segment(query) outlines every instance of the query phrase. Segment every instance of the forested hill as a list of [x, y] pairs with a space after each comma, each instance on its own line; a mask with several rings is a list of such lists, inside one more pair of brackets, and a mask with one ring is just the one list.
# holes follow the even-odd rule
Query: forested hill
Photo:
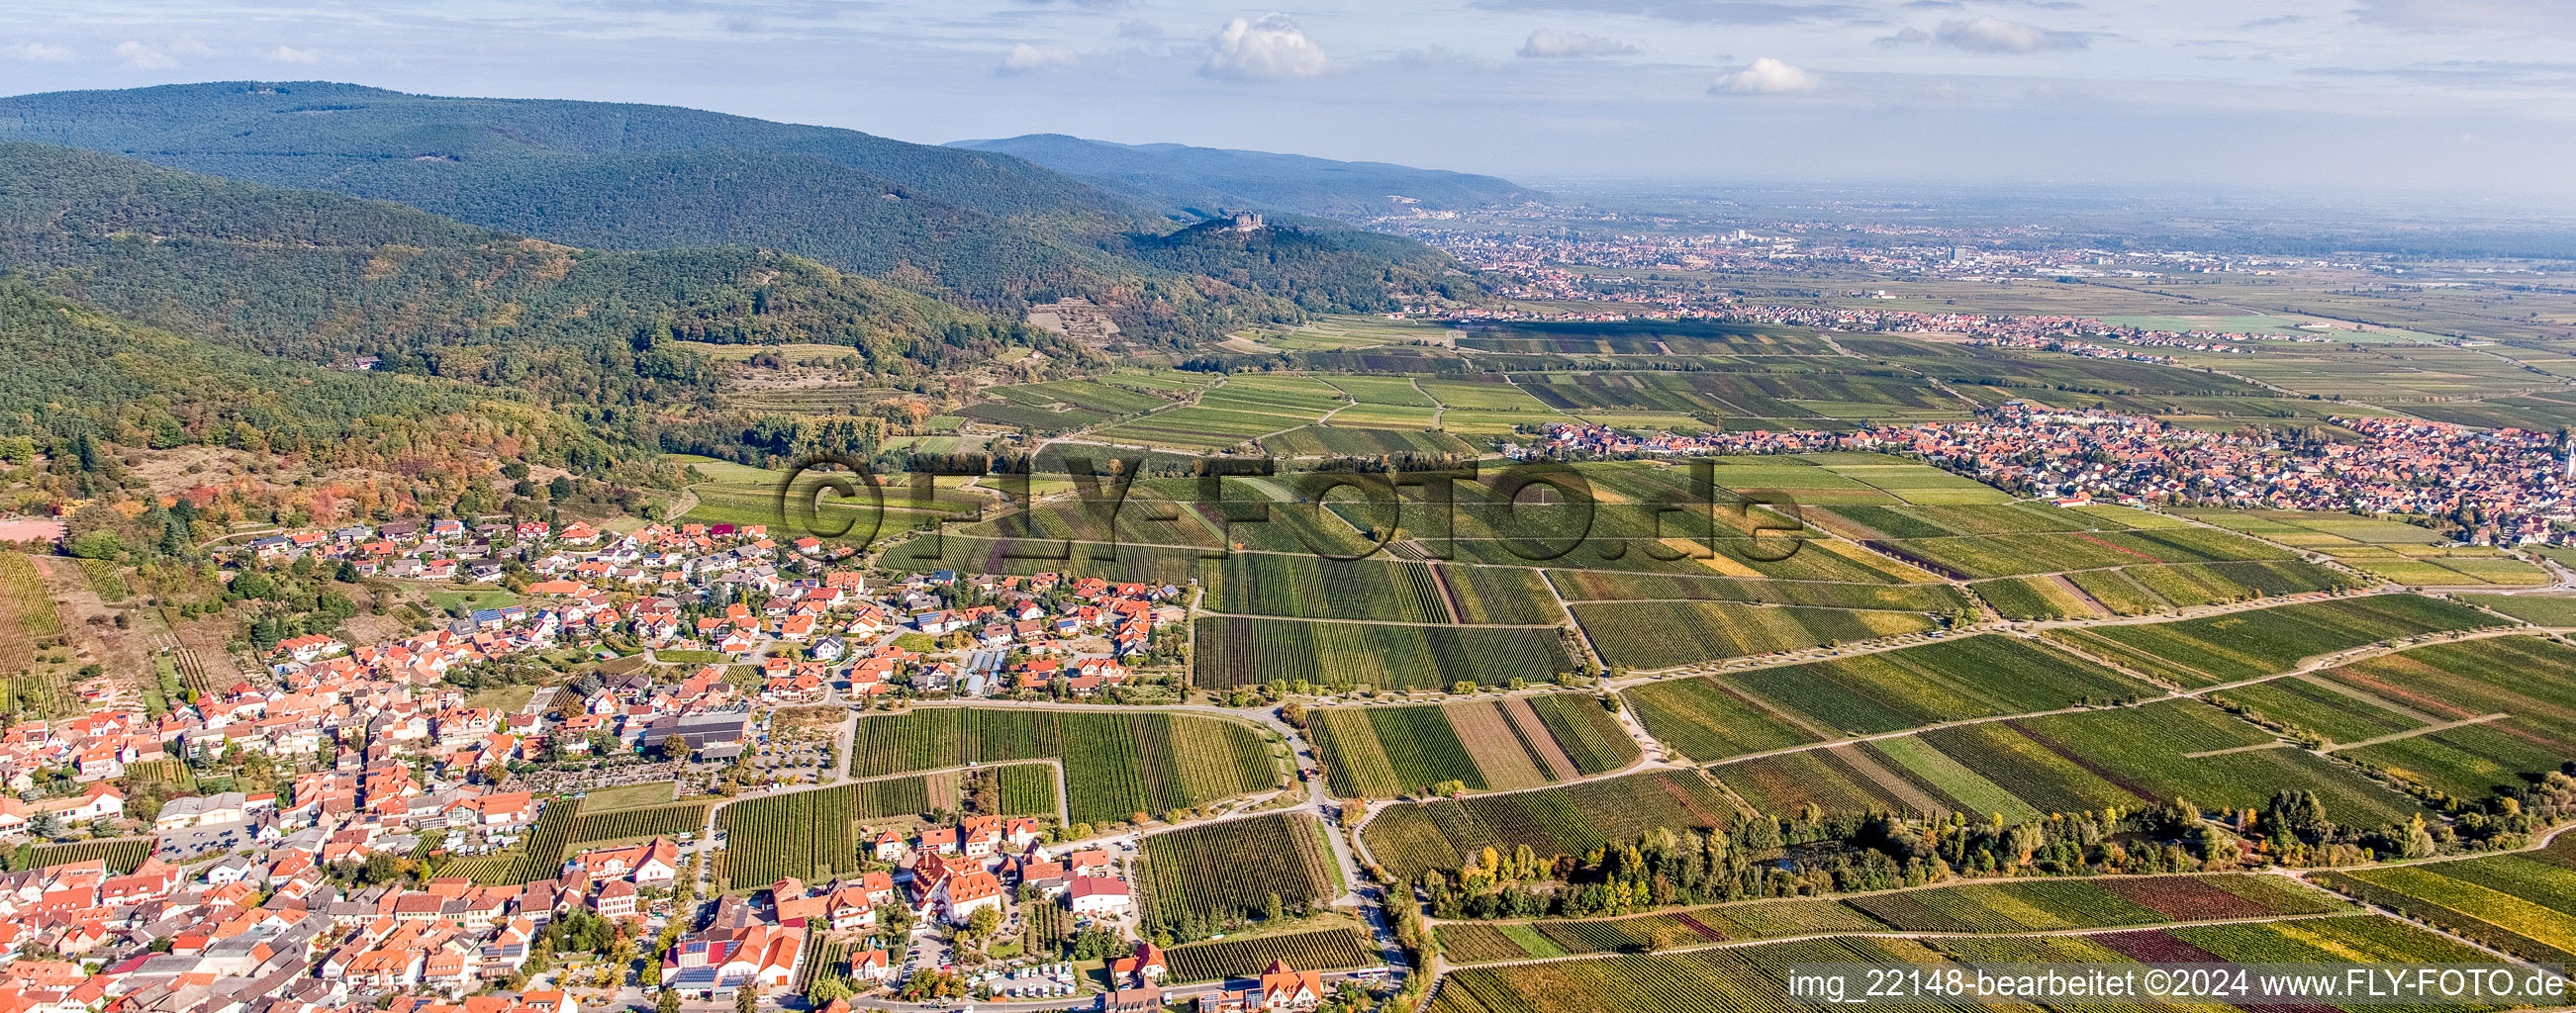
[[1051, 336], [793, 255], [740, 247], [618, 252], [576, 250], [457, 223], [403, 205], [219, 179], [65, 147], [0, 143], [0, 268], [28, 276], [53, 292], [166, 328], [251, 350], [328, 365], [378, 355], [393, 367], [499, 385], [532, 386], [557, 399], [597, 405], [651, 405], [697, 400], [714, 389], [706, 365], [668, 346], [673, 339], [737, 343], [807, 342], [851, 346], [878, 372], [911, 377], [984, 360], [1015, 344], [1055, 345]]
[[1331, 218], [1362, 219], [1401, 213], [1413, 207], [1432, 210], [1472, 208], [1544, 199], [1547, 195], [1496, 177], [1372, 162], [1346, 162], [1296, 155], [1163, 144], [1128, 145], [1041, 133], [1005, 139], [956, 141], [950, 147], [1012, 155], [1099, 185], [1151, 205], [1211, 214], [1224, 209], [1278, 210]]
[[[1010, 156], [906, 143], [851, 130], [782, 123], [663, 105], [534, 99], [432, 97], [332, 82], [218, 82], [109, 91], [59, 92], [0, 98], [0, 130], [12, 139], [127, 152], [150, 160], [214, 175], [346, 192], [395, 191], [465, 200], [446, 191], [543, 164], [568, 165], [616, 157], [714, 151], [769, 153], [789, 162], [803, 156], [802, 172], [877, 182], [907, 197], [996, 217], [1086, 216], [1127, 226], [1144, 221], [1134, 208], [1094, 187]], [[368, 194], [419, 204], [393, 192]]]
[[640, 462], [646, 455], [603, 439], [588, 427], [524, 398], [437, 379], [333, 371], [170, 334], [38, 292], [21, 280], [0, 282], [0, 459], [24, 460], [27, 453], [45, 452], [82, 483], [74, 492], [93, 497], [119, 479], [119, 453], [111, 449], [210, 446], [290, 456], [318, 468], [361, 468], [417, 475], [481, 475], [494, 457], [509, 457], [599, 473], [621, 460]]
[[[395, 201], [464, 221], [575, 246], [630, 250], [739, 244], [803, 255], [840, 269], [903, 279], [1012, 315], [1031, 302], [1078, 294], [1104, 301], [1139, 335], [1181, 342], [1297, 312], [1296, 301], [1265, 297], [1317, 268], [1272, 261], [1260, 277], [1216, 283], [1134, 258], [1132, 243], [1173, 229], [1171, 220], [1068, 176], [1008, 155], [908, 144], [847, 130], [789, 125], [672, 107], [571, 101], [437, 98], [341, 84], [225, 83], [0, 97], [0, 140], [37, 141], [118, 153], [211, 175]], [[1333, 308], [1370, 311], [1416, 294], [1423, 274], [1387, 262], [1379, 289]]]
[[1352, 306], [1369, 307], [1395, 278], [1397, 287], [1460, 301], [1472, 301], [1483, 292], [1479, 280], [1456, 270], [1445, 255], [1406, 238], [1333, 226], [1317, 220], [1273, 216], [1268, 227], [1248, 233], [1236, 233], [1225, 220], [1211, 221], [1162, 235], [1126, 237], [1119, 249], [1138, 260], [1167, 270], [1210, 277], [1263, 292], [1312, 312], [1331, 312]]

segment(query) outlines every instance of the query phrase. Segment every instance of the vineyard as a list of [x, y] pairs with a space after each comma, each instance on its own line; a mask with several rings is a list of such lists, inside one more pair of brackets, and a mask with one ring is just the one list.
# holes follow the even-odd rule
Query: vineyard
[[2424, 586], [2543, 585], [2551, 580], [2546, 572], [2499, 547], [2446, 544], [2448, 540], [2438, 531], [2396, 520], [2361, 517], [2345, 513], [2268, 510], [2227, 510], [2223, 511], [2190, 511], [2184, 514], [2223, 528], [2254, 534], [2274, 542], [2326, 555], [2344, 564], [2395, 583]]
[[2381, 641], [2443, 631], [2476, 630], [2508, 624], [2492, 614], [2454, 603], [2412, 595], [2384, 595], [2289, 605], [2174, 622], [2052, 630], [2045, 636], [2089, 653], [2184, 686], [2203, 686], [2291, 670], [2304, 658], [2356, 648]]
[[[2070, 579], [2050, 576], [2000, 578], [1982, 581], [1970, 585], [1978, 596], [2002, 618], [2016, 621], [2096, 618], [2100, 613], [2085, 600], [2085, 596]], [[2107, 601], [2104, 608], [2112, 608]]]
[[10, 605], [17, 612], [15, 635], [23, 638], [21, 644], [38, 644], [62, 635], [64, 628], [40, 573], [27, 554], [0, 550], [0, 600]]
[[1936, 613], [1969, 608], [1967, 597], [1948, 585], [1901, 585], [1784, 581], [1589, 570], [1551, 570], [1546, 573], [1568, 601], [1702, 600], [1747, 602], [1778, 605]]
[[2350, 906], [2329, 894], [2278, 877], [2240, 874], [2212, 876], [2166, 876], [2101, 880], [2053, 879], [1964, 884], [1835, 899], [1817, 898], [1742, 902], [1624, 918], [1503, 923], [1456, 923], [1439, 926], [1438, 937], [1450, 958], [1465, 963], [1486, 963], [1562, 956], [1667, 950], [1725, 942], [1840, 932], [2015, 933], [2328, 914], [2350, 911]]
[[992, 769], [992, 774], [996, 779], [1001, 802], [1001, 814], [1043, 816], [1052, 819], [1059, 813], [1055, 767], [1043, 764], [1015, 764]]
[[1454, 779], [1477, 791], [1531, 788], [1615, 769], [1637, 759], [1637, 744], [1593, 695], [1553, 693], [1499, 700], [1405, 707], [1324, 708], [1309, 712], [1309, 732], [1328, 773], [1330, 788], [1339, 797], [1392, 797]]
[[468, 878], [478, 885], [490, 886], [502, 884], [518, 861], [518, 852], [513, 851], [487, 855], [449, 857], [437, 866], [437, 875]]
[[1906, 612], [1756, 605], [1726, 601], [1685, 601], [1677, 602], [1595, 602], [1570, 605], [1574, 616], [1607, 664], [1652, 670], [1810, 647], [1863, 641], [1933, 629], [1937, 624], [1930, 615]]
[[106, 603], [118, 603], [131, 596], [132, 592], [118, 565], [111, 560], [93, 559], [81, 559], [78, 564], [88, 584]]
[[1274, 960], [1282, 960], [1299, 969], [1344, 970], [1378, 965], [1383, 958], [1367, 936], [1354, 929], [1337, 929], [1326, 931], [1187, 944], [1168, 949], [1166, 959], [1172, 985], [1257, 975]]
[[2290, 554], [2238, 535], [2195, 528], [2117, 532], [2026, 532], [2004, 535], [1904, 539], [1887, 545], [1894, 554], [1939, 572], [1975, 579], [2159, 564], [2187, 564], [2261, 560], [2286, 560]]
[[2245, 562], [2142, 566], [2071, 574], [2068, 579], [2115, 615], [2143, 615], [2159, 611], [2324, 591], [2359, 590], [2365, 583], [2334, 570], [2295, 559]]
[[1194, 624], [1193, 682], [1203, 688], [1222, 689], [1259, 685], [1275, 679], [1301, 679], [1329, 686], [1363, 686], [1392, 689], [1446, 689], [1459, 680], [1499, 686], [1517, 678], [1540, 683], [1577, 668], [1567, 651], [1564, 635], [1554, 628], [1339, 623], [1233, 616], [1198, 618]]
[[34, 867], [39, 867], [91, 861], [103, 861], [110, 872], [119, 875], [130, 873], [150, 856], [154, 843], [154, 838], [145, 837], [43, 845], [34, 848]]
[[2330, 895], [2272, 877], [2247, 874], [2209, 877], [2181, 876], [2112, 880], [2042, 879], [1850, 897], [1847, 904], [1892, 928], [1904, 931], [1948, 933], [2004, 933], [2330, 913], [2349, 909]]
[[924, 815], [936, 809], [955, 808], [961, 780], [958, 775], [952, 773], [913, 776], [860, 782], [836, 789], [848, 795], [838, 806], [848, 814], [848, 818], [862, 820]]
[[1282, 779], [1268, 741], [1251, 726], [1221, 719], [1150, 711], [1105, 712], [946, 707], [924, 707], [902, 714], [859, 718], [851, 755], [851, 773], [863, 777], [1033, 759], [1058, 759], [1064, 764], [1073, 821], [1103, 823], [1132, 819], [1136, 813], [1157, 814], [1278, 787]]
[[[1652, 1010], [1658, 1013], [1763, 1013], [1814, 1008], [1812, 1000], [1788, 996], [1780, 968], [1791, 963], [1851, 963], [1884, 966], [2063, 961], [2098, 962], [2305, 962], [2475, 963], [2486, 961], [2478, 952], [2404, 923], [2368, 914], [2296, 920], [2062, 936], [1911, 939], [1842, 936], [1677, 953], [1640, 953], [1504, 967], [1469, 967], [1443, 977], [1430, 1013], [1593, 1013], [1610, 1010]], [[1473, 939], [1478, 953], [1497, 954], [1488, 935]], [[2059, 1007], [2086, 1009], [2157, 1008], [2089, 1006]]]
[[1526, 843], [1543, 861], [1566, 855], [1580, 856], [1607, 843], [1634, 841], [1653, 829], [1715, 828], [1727, 825], [1736, 810], [1719, 789], [1696, 772], [1660, 770], [1545, 789], [1396, 805], [1385, 809], [1363, 827], [1361, 837], [1374, 860], [1399, 879], [1409, 880], [1430, 869], [1456, 870], [1488, 846], [1507, 852]]
[[2576, 963], [2576, 868], [2514, 855], [2402, 867], [2315, 873], [2316, 881], [2367, 901], [2529, 960], [2552, 963]]
[[849, 992], [856, 993], [848, 976], [851, 944], [847, 941], [819, 931], [809, 935], [791, 991], [800, 995], [810, 994], [816, 985], [827, 980], [835, 980]]
[[2330, 675], [2300, 676], [2244, 685], [2209, 694], [2207, 698], [2240, 709], [2250, 717], [2288, 729], [2310, 732], [2330, 743], [2364, 741], [2424, 726], [2424, 722], [2384, 706], [2351, 695], [2358, 690], [2328, 688]]
[[1815, 741], [1816, 731], [1851, 735], [1879, 733], [1968, 718], [2034, 712], [2146, 694], [2152, 687], [2080, 658], [2016, 637], [1982, 635], [1832, 660], [1689, 679], [1661, 681], [1631, 689], [1624, 694], [1649, 732], [1685, 755], [1704, 762]]
[[668, 837], [701, 832], [705, 827], [708, 803], [692, 802], [601, 812], [587, 812], [582, 815], [571, 839], [573, 844]]
[[[2557, 768], [2576, 753], [2576, 650], [2558, 641], [2538, 636], [2504, 636], [2417, 648], [2344, 665], [2310, 676], [2319, 681], [2319, 692], [2343, 701], [2332, 714], [2354, 716], [2336, 731], [2338, 742], [2355, 742], [2388, 733], [2366, 731], [2392, 722], [2403, 728], [2421, 727], [2423, 718], [2478, 722], [2371, 745], [2338, 749], [2337, 756], [2373, 768], [2393, 778], [2464, 797], [2477, 797]], [[2310, 714], [2306, 719], [2332, 725], [2329, 714]]]
[[2458, 596], [2460, 600], [2510, 616], [2538, 626], [2563, 629], [2576, 627], [2576, 598], [2521, 595], [2466, 594]]
[[[2349, 825], [2370, 827], [2403, 822], [2420, 807], [2348, 767], [2300, 750], [2276, 747], [2276, 737], [2197, 700], [2174, 701], [1949, 727], [1866, 743], [1858, 750], [1819, 757], [1812, 751], [1718, 766], [1716, 774], [1759, 809], [1813, 802], [1830, 809], [1887, 808], [1892, 793], [1922, 796], [1951, 811], [2041, 813], [2126, 808], [2181, 797], [2217, 807], [2257, 806], [2284, 786], [2314, 790]], [[1848, 797], [1836, 797], [1844, 780], [1863, 785]]]
[[[1371, 416], [1352, 412], [1335, 416], [1333, 425], [1310, 425], [1262, 439], [1262, 447], [1273, 455], [1295, 457], [1340, 456], [1374, 457], [1391, 454], [1418, 453], [1441, 454], [1473, 454], [1474, 448], [1452, 436], [1435, 430], [1413, 429], [1363, 428], [1355, 423], [1373, 421], [1396, 421], [1390, 415], [1403, 409], [1389, 409]], [[1344, 424], [1347, 416], [1355, 424]]]
[[1263, 916], [1270, 897], [1278, 897], [1284, 905], [1308, 906], [1328, 901], [1340, 891], [1315, 818], [1309, 815], [1281, 813], [1191, 827], [1146, 837], [1136, 868], [1140, 905], [1147, 924], [1212, 928]]
[[737, 886], [764, 885], [787, 877], [818, 880], [860, 867], [855, 827], [858, 789], [872, 785], [846, 785], [746, 799], [725, 806], [718, 819], [726, 840], [721, 871], [724, 881]]
[[0, 707], [10, 710], [20, 719], [77, 713], [80, 708], [69, 681], [68, 670], [54, 663], [35, 669], [36, 649], [53, 646], [66, 631], [40, 573], [26, 554], [0, 549], [0, 678], [7, 682], [0, 686]]
[[2478, 963], [2493, 959], [2489, 954], [2420, 927], [2385, 917], [2364, 914], [2300, 920], [2296, 922], [2182, 927], [2151, 933], [2125, 933], [2119, 938], [2136, 939], [2161, 936], [2196, 948], [2221, 960], [2244, 962], [2287, 962]]
[[1738, 1013], [1806, 1008], [1803, 1002], [1788, 997], [1774, 969], [1791, 962], [1859, 962], [1885, 964], [1928, 962], [1937, 959], [1918, 943], [1870, 939], [1836, 938], [1735, 949], [1648, 955], [1630, 955], [1499, 968], [1467, 968], [1448, 975], [1441, 982], [1430, 1013], [1569, 1013], [1604, 1010], [1652, 1010], [1658, 1013]]
[[556, 798], [547, 801], [534, 824], [518, 847], [517, 858], [504, 878], [504, 883], [523, 883], [556, 878], [562, 870], [566, 850], [581, 822], [583, 800], [576, 798]]
[[1451, 623], [1450, 611], [1429, 564], [1373, 559], [1342, 561], [1307, 555], [1272, 553], [1234, 553], [1221, 562], [1207, 607], [1217, 612], [1306, 618], [1383, 620], [1410, 623]]
[[1434, 564], [1443, 583], [1447, 586], [1461, 622], [1475, 624], [1552, 625], [1564, 623], [1565, 614], [1551, 599], [1545, 580], [1536, 570], [1519, 567], [1464, 566], [1451, 564]]

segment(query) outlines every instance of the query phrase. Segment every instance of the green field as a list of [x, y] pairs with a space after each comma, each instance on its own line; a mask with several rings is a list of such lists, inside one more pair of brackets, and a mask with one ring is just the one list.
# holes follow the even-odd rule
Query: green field
[[2314, 592], [2361, 589], [2363, 583], [2340, 572], [2298, 560], [2282, 560], [2141, 565], [2078, 571], [2058, 576], [2009, 577], [1979, 581], [1971, 586], [2001, 617], [2016, 620], [2075, 619], [2142, 616], [2207, 605], [2233, 603]]
[[1737, 601], [1779, 605], [1933, 613], [1965, 612], [1969, 607], [1968, 598], [1949, 584], [1899, 585], [1770, 580], [1593, 570], [1547, 570], [1546, 575], [1568, 602], [1685, 600]]
[[529, 830], [526, 837], [514, 849], [518, 855], [501, 882], [509, 884], [525, 883], [554, 878], [560, 874], [566, 851], [572, 845], [583, 822], [584, 800], [579, 798], [557, 798], [545, 802], [536, 821]]
[[1322, 837], [1322, 825], [1311, 815], [1281, 813], [1189, 827], [1146, 837], [1135, 867], [1147, 937], [1159, 926], [1187, 939], [1263, 917], [1271, 897], [1277, 897], [1283, 906], [1303, 909], [1328, 902], [1341, 891]]
[[1049, 711], [996, 708], [924, 707], [903, 714], [860, 717], [850, 757], [850, 773], [863, 777], [1042, 758], [1058, 758], [1064, 763], [1072, 818], [1083, 823], [1109, 823], [1162, 814], [1279, 786], [1282, 779], [1268, 743], [1248, 724], [1192, 715], [1145, 711], [1123, 712]]
[[1577, 669], [1561, 632], [1555, 628], [1369, 624], [1244, 617], [1205, 617], [1194, 621], [1193, 681], [1204, 688], [1229, 688], [1262, 684], [1272, 680], [1304, 681], [1323, 686], [1393, 689], [1447, 689], [1460, 680], [1500, 686], [1514, 679], [1542, 682]]
[[702, 833], [706, 825], [708, 802], [692, 802], [601, 811], [592, 810], [587, 803], [570, 841], [577, 846], [597, 842], [634, 840]]
[[1570, 605], [1571, 611], [1606, 664], [1644, 670], [1658, 670], [1705, 662], [1823, 646], [1835, 646], [1930, 630], [1940, 625], [1931, 615], [1892, 611], [1768, 606], [1728, 601], [1669, 601], [1661, 602], [1597, 602]]
[[2240, 536], [2203, 529], [2182, 529], [2089, 532], [2043, 531], [1871, 541], [1867, 543], [1937, 573], [1964, 579], [1974, 579], [2165, 564], [2289, 559], [2289, 553]]
[[1294, 429], [1316, 422], [1335, 409], [1351, 403], [1350, 396], [1320, 380], [1308, 377], [1246, 375], [1235, 375], [1196, 393], [1197, 402], [1095, 430], [1092, 435], [1105, 441], [1200, 451], [1222, 450], [1271, 434]]
[[2576, 628], [2576, 597], [2566, 597], [2534, 595], [2463, 594], [2458, 596], [2461, 601], [2498, 612], [2540, 626], [2556, 628]]
[[1435, 705], [1336, 707], [1309, 711], [1309, 732], [1335, 796], [1385, 798], [1424, 790], [1427, 786], [1457, 780], [1471, 790], [1518, 790], [1613, 770], [1636, 760], [1639, 748], [1613, 716], [1591, 694], [1549, 693]]
[[2277, 877], [2236, 874], [2155, 876], [2091, 881], [2067, 879], [1973, 883], [1827, 899], [1749, 901], [1632, 917], [1516, 923], [1453, 923], [1437, 929], [1445, 954], [1459, 963], [1489, 963], [1571, 955], [1624, 953], [1833, 932], [2017, 933], [2329, 914], [2351, 911], [2351, 906], [2328, 893]]
[[2144, 694], [2150, 687], [2120, 674], [2023, 638], [1984, 635], [1812, 663], [1649, 683], [1623, 693], [1650, 734], [1687, 756], [1704, 762], [1835, 737], [1889, 732], [1945, 721], [2048, 710]]
[[2443, 535], [2427, 528], [2396, 521], [2349, 514], [2270, 510], [2244, 511], [2184, 511], [2183, 515], [2282, 544], [2327, 555], [2345, 564], [2395, 583], [2419, 586], [2535, 586], [2551, 583], [2545, 571], [2499, 548], [2449, 545]]
[[1478, 452], [1482, 446], [1413, 422], [1425, 411], [1420, 409], [1393, 409], [1381, 411], [1350, 410], [1334, 416], [1329, 424], [1305, 426], [1268, 436], [1260, 442], [1265, 452], [1282, 457], [1372, 457], [1407, 454], [1440, 455], [1468, 455]]
[[860, 842], [855, 833], [857, 797], [851, 785], [749, 798], [727, 806], [719, 815], [719, 829], [727, 836], [719, 872], [734, 889], [760, 888], [785, 877], [820, 880], [861, 867]]
[[1188, 944], [1171, 948], [1165, 955], [1172, 983], [1179, 984], [1256, 976], [1278, 959], [1300, 969], [1340, 970], [1373, 966], [1381, 963], [1383, 957], [1369, 938], [1356, 930], [1344, 928], [1317, 932], [1263, 936]]
[[[1618, 955], [1515, 966], [1465, 968], [1445, 976], [1428, 1013], [1599, 1013], [1650, 1009], [1659, 1013], [1743, 1013], [1812, 1008], [1814, 997], [1792, 998], [1782, 969], [1791, 963], [1923, 967], [1928, 972], [1944, 972], [1950, 965], [2047, 962], [2162, 963], [2190, 961], [2365, 963], [2476, 963], [2486, 959], [2476, 950], [2424, 929], [2372, 914], [2279, 921], [2183, 927], [2091, 935], [2001, 936], [1917, 940], [1846, 936], [1661, 953], [1622, 952]], [[2184, 1008], [2168, 1006], [2073, 1004], [2049, 1008], [2081, 1010]], [[1960, 1004], [1909, 1006], [1914, 1009], [1974, 1010], [1991, 1006]], [[2484, 1011], [2493, 1006], [2464, 1005], [2444, 1008]], [[1687, 947], [1688, 934], [1672, 940]]]
[[2054, 630], [2044, 635], [2050, 640], [2186, 687], [2208, 685], [2287, 671], [2304, 659], [2365, 646], [2381, 641], [2436, 632], [2473, 630], [2506, 624], [2492, 615], [2447, 601], [2408, 595], [2377, 595], [2245, 611], [2181, 621]]
[[2576, 868], [2570, 868], [2569, 851], [2555, 848], [2532, 857], [2520, 855], [2429, 863], [2404, 867], [2319, 873], [2314, 877], [2318, 882], [2528, 960], [2561, 963], [2576, 961]]
[[[2482, 798], [2502, 786], [2518, 785], [2576, 758], [2576, 648], [2537, 636], [2506, 636], [2422, 647], [2332, 668], [2312, 678], [2350, 703], [2342, 709], [2381, 713], [2381, 723], [2404, 722], [2402, 730], [2439, 724], [2449, 726], [2392, 741], [2338, 750], [2338, 755], [2404, 781], [2463, 798]], [[2349, 728], [2344, 743], [2378, 737], [2357, 735], [2368, 728]]]
[[1465, 799], [1397, 804], [1382, 811], [1362, 827], [1362, 840], [1374, 860], [1402, 881], [1429, 869], [1456, 870], [1488, 846], [1508, 851], [1526, 843], [1542, 860], [1562, 855], [1578, 856], [1606, 843], [1634, 841], [1653, 829], [1715, 828], [1727, 825], [1735, 817], [1734, 805], [1696, 773], [1685, 771], [1654, 771], [1523, 792], [1471, 796]]
[[2200, 701], [2179, 701], [1960, 725], [1829, 748], [1805, 749], [1720, 763], [1713, 773], [1750, 804], [1764, 812], [1792, 812], [1809, 803], [1828, 811], [2001, 813], [2008, 819], [2151, 805], [2182, 797], [2216, 808], [2258, 807], [2279, 789], [2294, 787], [2314, 791], [2346, 826], [2377, 827], [2396, 824], [2423, 810], [2418, 804], [2344, 765], [2280, 743], [2273, 735]]
[[33, 847], [33, 862], [25, 868], [43, 868], [49, 866], [101, 860], [112, 874], [123, 875], [131, 872], [151, 855], [153, 838], [143, 837], [88, 841], [65, 844], [46, 844]]
[[2273, 736], [2199, 701], [2177, 700], [2145, 705], [1937, 729], [1915, 736], [1937, 753], [1986, 778], [2040, 812], [2075, 812], [2152, 804], [2183, 796], [2215, 809], [2259, 806], [2280, 789], [2293, 787], [2313, 790], [2347, 826], [2374, 827], [2399, 823], [2421, 810], [2416, 803], [2347, 768], [2300, 750], [2278, 747]]
[[677, 787], [676, 782], [655, 782], [602, 789], [586, 793], [583, 803], [585, 812], [594, 813], [610, 810], [665, 804], [673, 801]]

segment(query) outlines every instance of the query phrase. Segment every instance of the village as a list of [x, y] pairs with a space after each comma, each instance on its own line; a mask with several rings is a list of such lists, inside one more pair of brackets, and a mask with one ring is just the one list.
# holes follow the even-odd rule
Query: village
[[[1134, 838], [1077, 839], [1058, 820], [950, 812], [860, 830], [866, 871], [830, 882], [715, 885], [707, 865], [725, 842], [707, 803], [840, 779], [843, 743], [798, 737], [782, 714], [863, 711], [931, 699], [1105, 700], [1136, 687], [1158, 637], [1184, 617], [1175, 586], [929, 572], [878, 586], [811, 537], [777, 545], [761, 526], [648, 524], [622, 535], [588, 526], [436, 519], [271, 533], [223, 552], [228, 578], [307, 565], [405, 581], [511, 581], [521, 602], [459, 609], [427, 630], [368, 645], [312, 633], [278, 640], [258, 672], [220, 691], [168, 702], [167, 714], [103, 703], [82, 716], [0, 730], [0, 954], [8, 958], [0, 1005], [7, 1013], [371, 1009], [427, 1013], [578, 1013], [583, 993], [671, 1013], [678, 1003], [799, 1002], [845, 1012], [854, 998], [1045, 1000], [1051, 1008], [1161, 1009], [1162, 952], [1140, 932], [1127, 864]], [[704, 826], [570, 848], [553, 810], [578, 813], [582, 796], [652, 787], [656, 778], [706, 814]], [[1208, 1013], [1317, 1008], [1333, 996], [1319, 973], [1278, 966], [1262, 977], [1197, 990]], [[527, 658], [604, 660], [571, 684], [528, 686], [521, 706], [479, 706], [451, 674], [486, 673]], [[1007, 961], [982, 951], [999, 929], [1016, 935], [1033, 917], [1063, 923], [1104, 953], [1092, 972], [1025, 950]], [[169, 795], [174, 771], [273, 770], [280, 789]], [[564, 859], [507, 886], [442, 870], [541, 860], [548, 844]]]
[[1913, 454], [1962, 474], [2068, 504], [2095, 501], [2417, 515], [2456, 520], [2470, 545], [2569, 544], [2576, 510], [2568, 495], [2576, 459], [2558, 435], [2517, 429], [2481, 430], [2445, 423], [2376, 417], [2336, 418], [2331, 421], [2364, 436], [2364, 442], [2299, 442], [2275, 433], [2217, 433], [2111, 412], [2061, 412], [2017, 402], [1980, 413], [1975, 421], [1868, 427], [1847, 431], [1800, 430], [1631, 435], [1601, 426], [1556, 426], [1537, 448], [1506, 450], [1510, 457], [1686, 457], [1854, 450]]

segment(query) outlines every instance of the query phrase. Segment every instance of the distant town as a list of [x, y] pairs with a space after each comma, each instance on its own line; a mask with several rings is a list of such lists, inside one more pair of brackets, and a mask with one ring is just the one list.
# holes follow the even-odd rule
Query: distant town
[[1870, 427], [1844, 432], [1818, 430], [1642, 435], [1596, 426], [1559, 426], [1536, 448], [1506, 452], [1522, 459], [1539, 452], [1563, 457], [1690, 456], [1865, 450], [1916, 454], [1945, 468], [2061, 503], [2100, 501], [2131, 505], [2248, 507], [2424, 516], [2453, 522], [2467, 544], [2483, 545], [2567, 544], [2567, 525], [2576, 519], [2576, 457], [2565, 436], [2517, 430], [2478, 430], [2441, 423], [2373, 417], [2331, 420], [2366, 437], [2362, 442], [2299, 441], [2276, 433], [2212, 433], [2144, 417], [2104, 412], [2072, 412], [2015, 404], [1980, 413], [1975, 421]]

